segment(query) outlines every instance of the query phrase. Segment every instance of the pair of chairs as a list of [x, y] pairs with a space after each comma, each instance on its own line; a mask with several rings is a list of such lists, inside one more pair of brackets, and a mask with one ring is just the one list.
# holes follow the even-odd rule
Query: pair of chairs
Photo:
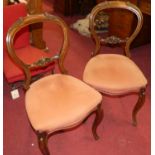
[[[138, 20], [136, 28], [132, 35], [126, 39], [125, 50], [126, 55], [130, 56], [129, 48], [132, 41], [136, 37], [142, 26], [143, 18], [141, 11], [134, 5], [128, 2], [118, 1], [102, 2], [94, 7], [90, 15], [90, 30], [96, 45], [96, 48], [91, 59], [86, 65], [83, 76], [83, 81], [67, 74], [67, 71], [64, 66], [65, 57], [67, 53], [69, 41], [68, 34], [68, 30], [67, 26], [61, 18], [50, 14], [31, 15], [20, 19], [9, 29], [6, 39], [8, 52], [12, 60], [24, 71], [25, 79], [24, 88], [26, 89], [25, 100], [26, 111], [31, 124], [36, 133], [40, 150], [45, 155], [50, 155], [47, 144], [49, 135], [55, 132], [68, 129], [78, 125], [84, 121], [91, 113], [95, 113], [96, 117], [92, 126], [92, 132], [96, 141], [99, 137], [96, 131], [99, 124], [100, 124], [103, 117], [103, 111], [101, 107], [102, 99], [101, 93], [114, 96], [127, 94], [133, 92], [139, 93], [139, 99], [133, 110], [132, 115], [133, 125], [137, 125], [136, 116], [137, 113], [144, 103], [145, 95], [145, 89], [148, 82], [140, 70], [132, 60], [125, 56], [117, 54], [98, 54], [100, 49], [101, 43], [110, 43], [106, 40], [114, 41], [120, 44], [121, 40], [113, 36], [106, 39], [101, 39], [97, 34], [94, 27], [95, 16], [102, 10], [115, 8], [128, 10], [136, 14]], [[14, 39], [17, 33], [26, 26], [37, 22], [51, 22], [56, 24], [62, 28], [63, 40], [61, 48], [58, 54], [52, 57], [44, 57], [32, 63], [26, 63], [17, 56], [14, 46]], [[31, 84], [31, 71], [38, 68], [42, 68], [53, 63], [58, 64], [61, 73], [46, 76]]]

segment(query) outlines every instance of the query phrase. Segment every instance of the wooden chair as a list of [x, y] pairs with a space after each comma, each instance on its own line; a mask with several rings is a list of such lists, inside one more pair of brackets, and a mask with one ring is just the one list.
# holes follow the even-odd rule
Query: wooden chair
[[[143, 21], [143, 17], [141, 11], [134, 5], [128, 2], [118, 1], [107, 1], [99, 4], [94, 7], [90, 14], [90, 28], [91, 34], [96, 46], [91, 58], [86, 65], [83, 75], [83, 80], [90, 85], [95, 88], [100, 92], [112, 96], [121, 96], [126, 95], [130, 93], [137, 93], [139, 96], [138, 100], [133, 110], [132, 115], [132, 121], [133, 125], [137, 126], [137, 121], [136, 117], [137, 113], [143, 105], [145, 100], [145, 91], [147, 83], [147, 80], [141, 71], [138, 67], [130, 58], [131, 54], [129, 49], [132, 42], [139, 32], [142, 26]], [[127, 10], [136, 15], [137, 19], [137, 25], [133, 33], [128, 37], [124, 39], [114, 36], [110, 36], [103, 38], [96, 33], [95, 26], [95, 18], [100, 11], [104, 11], [110, 8], [109, 12], [114, 9], [123, 10]], [[125, 52], [126, 56], [119, 54], [99, 54], [101, 46], [106, 44], [114, 45], [118, 44], [125, 45]]]
[[[16, 84], [20, 81], [23, 81], [24, 79], [24, 73], [12, 60], [8, 54], [6, 44], [6, 37], [8, 29], [10, 28], [15, 21], [21, 17], [23, 17], [27, 16], [27, 6], [24, 4], [15, 4], [17, 5], [12, 5], [4, 6], [3, 9], [4, 17], [3, 15], [4, 20], [3, 27], [4, 32], [3, 37], [3, 41], [4, 69], [4, 74], [7, 81], [10, 84], [14, 87], [16, 87], [20, 84]], [[16, 54], [26, 62], [29, 63], [33, 62], [33, 61], [38, 59], [41, 56], [39, 55], [43, 55], [47, 57], [48, 57], [52, 56], [50, 52], [48, 53], [43, 50], [37, 48], [31, 45], [30, 37], [31, 35], [30, 34], [29, 27], [27, 26], [19, 31], [14, 40], [14, 44], [16, 49]], [[49, 71], [51, 72], [54, 68], [54, 64], [52, 64], [46, 68], [46, 70], [39, 69], [35, 70], [34, 69], [31, 73], [33, 77], [44, 73]], [[27, 51], [31, 51], [32, 52], [27, 52]]]
[[[102, 119], [103, 114], [101, 108], [102, 95], [93, 88], [89, 86], [83, 82], [69, 75], [66, 75], [67, 72], [63, 64], [68, 48], [68, 42], [69, 44], [67, 26], [61, 18], [46, 13], [46, 14], [35, 15], [31, 15], [20, 19], [9, 29], [7, 36], [7, 44], [8, 52], [12, 60], [24, 71], [25, 75], [25, 79], [24, 88], [26, 89], [25, 100], [26, 111], [31, 124], [36, 134], [37, 134], [39, 147], [41, 151], [44, 155], [49, 155], [48, 147], [47, 146], [47, 142], [49, 135], [55, 132], [68, 129], [76, 126], [80, 124], [84, 120], [92, 113], [96, 113], [96, 117], [94, 122], [92, 128], [93, 135], [95, 139], [99, 138], [96, 131], [97, 127], [100, 123]], [[19, 30], [28, 25], [40, 22], [49, 22], [54, 23], [61, 27], [63, 36], [63, 40], [61, 48], [59, 53], [54, 56], [50, 58], [46, 57], [41, 58], [31, 64], [27, 64], [20, 59], [16, 54], [15, 49], [13, 43], [15, 36]], [[30, 85], [31, 77], [30, 71], [38, 67], [44, 67], [53, 62], [57, 63], [62, 74], [59, 73], [46, 76], [31, 84]]]

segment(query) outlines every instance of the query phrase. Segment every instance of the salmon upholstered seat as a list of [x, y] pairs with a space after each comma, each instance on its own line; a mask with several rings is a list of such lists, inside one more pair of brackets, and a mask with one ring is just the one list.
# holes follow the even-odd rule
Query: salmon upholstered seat
[[106, 93], [112, 95], [119, 95], [126, 94], [130, 92], [139, 92], [139, 88], [146, 87], [147, 81], [147, 80], [141, 71], [133, 61], [127, 57], [122, 55], [116, 54], [100, 54], [90, 59], [90, 60], [85, 68], [83, 76], [83, 80], [91, 85], [98, 90], [103, 93]]
[[[28, 118], [37, 136], [38, 140], [39, 147], [43, 155], [50, 155], [47, 144], [49, 136], [53, 133], [74, 127], [78, 125], [84, 121], [90, 114], [95, 113], [95, 118], [92, 127], [92, 132], [95, 139], [99, 139], [99, 136], [97, 134], [97, 128], [101, 122], [103, 117], [103, 112], [101, 107], [102, 97], [100, 93], [90, 86], [74, 77], [67, 74], [67, 71], [64, 66], [64, 62], [66, 54], [67, 54], [69, 45], [68, 28], [64, 21], [60, 17], [56, 16], [46, 13], [40, 14], [27, 16], [17, 21], [9, 30], [7, 36], [7, 43], [8, 53], [13, 62], [17, 64], [23, 71], [25, 76], [24, 87], [26, 89], [25, 96], [25, 106]], [[19, 56], [17, 57], [13, 42], [17, 32], [21, 29], [28, 25], [40, 23], [45, 23], [47, 22], [52, 25], [55, 24], [55, 26], [59, 28], [62, 36], [60, 42], [61, 46], [59, 53], [54, 54], [51, 58], [42, 53], [42, 57], [39, 53], [34, 53], [38, 57], [37, 61], [33, 56], [31, 48], [27, 49], [27, 52], [30, 52], [28, 56], [23, 60], [23, 51], [21, 51]], [[31, 71], [38, 68], [43, 70], [47, 67], [51, 65], [52, 63], [57, 64], [60, 72], [50, 75], [46, 74], [40, 79], [32, 83], [31, 76], [32, 76]], [[56, 39], [61, 38], [58, 36], [53, 33], [52, 37]], [[53, 28], [47, 30], [53, 32]], [[28, 58], [31, 57], [31, 59]]]
[[[140, 31], [143, 23], [143, 16], [139, 8], [133, 4], [129, 2], [119, 1], [106, 1], [96, 5], [92, 10], [89, 16], [89, 22], [91, 35], [95, 44], [95, 49], [92, 53], [92, 58], [88, 62], [84, 70], [83, 76], [83, 80], [90, 85], [95, 88], [100, 92], [104, 94], [114, 96], [126, 95], [130, 93], [138, 93], [138, 100], [132, 112], [132, 121], [133, 125], [137, 126], [137, 121], [136, 117], [138, 112], [143, 105], [145, 100], [145, 91], [147, 83], [147, 80], [142, 72], [138, 66], [130, 59], [131, 55], [130, 50], [130, 46], [133, 41], [136, 37]], [[120, 12], [125, 15], [128, 13], [136, 20], [137, 18], [137, 22], [135, 28], [128, 37], [127, 34], [121, 33], [120, 28], [125, 28], [128, 32], [128, 27], [120, 22], [123, 21], [123, 16], [120, 16]], [[118, 45], [124, 48], [125, 55], [115, 54], [109, 54], [105, 50], [103, 54], [99, 53], [102, 45], [110, 45], [115, 49], [114, 47]], [[96, 24], [98, 22], [98, 26], [103, 28], [108, 24], [108, 29], [102, 36], [102, 31], [98, 31]], [[118, 20], [115, 26], [109, 26], [113, 23], [118, 16]], [[116, 52], [118, 51], [114, 51], [112, 53]]]
[[61, 129], [65, 129], [74, 126], [78, 124], [95, 109], [97, 105], [101, 102], [102, 98], [101, 94], [83, 82], [69, 75], [56, 74], [54, 75], [50, 75], [33, 83], [30, 87], [26, 93], [26, 98], [25, 102], [26, 106], [26, 110], [28, 114], [29, 119], [32, 125], [35, 130], [44, 131], [48, 131], [52, 132]]

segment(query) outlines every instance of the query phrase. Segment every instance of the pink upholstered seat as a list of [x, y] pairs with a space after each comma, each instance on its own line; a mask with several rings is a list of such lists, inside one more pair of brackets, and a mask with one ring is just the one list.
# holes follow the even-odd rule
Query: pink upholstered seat
[[101, 92], [113, 95], [125, 94], [129, 92], [139, 92], [139, 89], [145, 87], [147, 83], [147, 81], [140, 69], [138, 67], [132, 60], [125, 56], [116, 54], [101, 54], [92, 58], [87, 64], [84, 71], [83, 80], [91, 85]]
[[53, 132], [57, 130], [64, 129], [71, 127], [80, 123], [89, 114], [93, 111], [94, 111], [97, 105], [101, 102], [102, 98], [101, 94], [99, 93], [94, 89], [87, 85], [83, 82], [69, 75], [56, 74], [54, 75], [50, 75], [46, 77], [39, 80], [31, 85], [29, 89], [26, 93], [26, 110], [30, 121], [32, 125], [35, 130], [44, 131], [48, 131]]

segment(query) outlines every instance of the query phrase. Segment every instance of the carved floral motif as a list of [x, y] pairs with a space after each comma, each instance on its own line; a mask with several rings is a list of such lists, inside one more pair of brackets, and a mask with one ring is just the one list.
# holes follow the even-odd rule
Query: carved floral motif
[[124, 39], [122, 39], [116, 36], [112, 35], [113, 36], [110, 36], [104, 39], [104, 38], [101, 39], [101, 43], [112, 44], [116, 44], [125, 43], [126, 42], [128, 38]]
[[41, 67], [45, 66], [50, 63], [53, 62], [53, 61], [58, 59], [59, 57], [59, 55], [56, 55], [56, 56], [48, 58], [42, 58], [40, 59], [36, 62], [35, 62], [29, 66], [33, 68], [37, 67]]

